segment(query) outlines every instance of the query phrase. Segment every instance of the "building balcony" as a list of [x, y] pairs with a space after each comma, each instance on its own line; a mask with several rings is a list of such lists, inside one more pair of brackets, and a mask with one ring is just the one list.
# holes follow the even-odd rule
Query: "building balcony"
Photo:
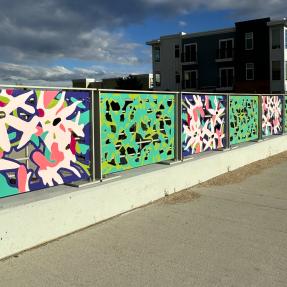
[[234, 89], [234, 78], [232, 77], [223, 79], [218, 78], [217, 80], [217, 84], [216, 91], [220, 92], [224, 92], [233, 91]]
[[234, 49], [224, 49], [220, 48], [222, 49], [217, 49], [216, 60], [216, 62], [220, 62], [233, 61], [234, 59]]
[[190, 64], [191, 65], [199, 64], [198, 63], [197, 55], [193, 55], [182, 53], [181, 56], [181, 63], [186, 65]]

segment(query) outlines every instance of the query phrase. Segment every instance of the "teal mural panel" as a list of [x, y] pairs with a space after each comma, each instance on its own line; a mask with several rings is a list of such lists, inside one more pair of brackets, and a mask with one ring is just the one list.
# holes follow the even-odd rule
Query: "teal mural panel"
[[102, 166], [102, 173], [103, 175], [121, 171], [167, 160], [174, 159], [175, 101], [175, 94], [115, 93], [101, 93], [100, 98], [101, 124]]
[[253, 96], [245, 95], [239, 96], [231, 95], [230, 98], [229, 120], [230, 130], [230, 144], [232, 145], [250, 141], [258, 139], [258, 127], [259, 107], [258, 96]]

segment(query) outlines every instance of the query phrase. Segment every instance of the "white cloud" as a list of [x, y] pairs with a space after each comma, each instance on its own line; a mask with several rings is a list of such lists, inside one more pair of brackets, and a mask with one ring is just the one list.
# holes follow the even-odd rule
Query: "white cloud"
[[[150, 49], [144, 45], [145, 38], [142, 44], [127, 40], [126, 35], [118, 31], [124, 31], [125, 27], [141, 23], [149, 17], [155, 17], [159, 19], [170, 17], [177, 17], [183, 14], [187, 15], [199, 9], [216, 11], [229, 10], [235, 21], [251, 18], [271, 16], [277, 18], [284, 18], [287, 8], [287, 0], [272, 0], [268, 2], [261, 0], [177, 0], [124, 0], [120, 1], [108, 0], [103, 1], [97, 0], [43, 0], [39, 1], [29, 0], [0, 0], [1, 4], [0, 15], [0, 48], [2, 65], [0, 62], [0, 80], [13, 81], [33, 81], [39, 79], [46, 81], [64, 80], [84, 76], [100, 76], [112, 74], [116, 71], [123, 70], [131, 72], [130, 68], [139, 70], [150, 61]], [[81, 62], [101, 64], [105, 66], [113, 63], [115, 68], [107, 72], [103, 69], [93, 68], [66, 68], [60, 65], [50, 68], [46, 67], [61, 60], [75, 60]], [[185, 21], [181, 21], [177, 24], [182, 27], [186, 25]]]
[[85, 68], [77, 67], [69, 69], [63, 66], [46, 67], [26, 65], [5, 63], [1, 62], [0, 65], [0, 76], [3, 84], [33, 84], [46, 85], [52, 82], [53, 84], [62, 85], [71, 85], [71, 80], [81, 78], [94, 78], [98, 80], [108, 77], [114, 77], [119, 76], [122, 74], [115, 72], [102, 68], [104, 67], [96, 66]]
[[181, 27], [186, 27], [187, 25], [188, 24], [184, 21], [179, 21], [178, 25]]

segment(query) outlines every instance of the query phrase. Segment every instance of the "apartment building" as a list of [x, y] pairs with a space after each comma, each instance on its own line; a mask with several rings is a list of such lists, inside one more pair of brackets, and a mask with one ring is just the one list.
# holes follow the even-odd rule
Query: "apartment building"
[[285, 87], [285, 93], [287, 90], [287, 22], [285, 18], [284, 20], [272, 21], [268, 23], [269, 31], [269, 43], [270, 59], [269, 57], [270, 65], [269, 76], [271, 89], [273, 93], [277, 93], [282, 91], [282, 87]]
[[153, 71], [155, 81], [154, 86], [154, 90], [173, 90], [194, 91], [219, 92], [232, 92], [281, 93], [287, 91], [286, 78], [287, 42], [286, 31], [287, 24], [286, 20], [278, 21], [273, 21], [269, 18], [265, 18], [247, 21], [237, 22], [234, 27], [217, 30], [191, 34], [181, 33], [173, 35], [164, 36], [146, 43], [152, 47]]

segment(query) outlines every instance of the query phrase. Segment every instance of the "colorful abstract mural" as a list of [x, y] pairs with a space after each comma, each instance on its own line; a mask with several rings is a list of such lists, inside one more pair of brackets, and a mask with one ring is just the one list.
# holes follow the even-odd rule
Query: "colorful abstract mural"
[[272, 96], [268, 95], [270, 96], [262, 96], [262, 132], [263, 136], [277, 135], [282, 133], [283, 129], [283, 119], [282, 115], [283, 103], [283, 96]]
[[226, 97], [219, 95], [200, 95], [182, 94], [182, 131], [183, 157], [187, 156], [203, 152], [203, 151], [221, 149], [225, 147], [225, 133], [226, 111]]
[[254, 95], [254, 96], [245, 95], [239, 96], [233, 95], [230, 96], [229, 117], [230, 139], [230, 144], [233, 145], [258, 139], [258, 125], [259, 109], [258, 96]]
[[0, 94], [0, 197], [3, 197], [78, 180], [90, 178], [90, 157], [89, 153], [90, 137], [90, 92], [31, 90], [1, 89]]
[[169, 160], [174, 158], [175, 102], [175, 94], [155, 94], [135, 93], [131, 94], [125, 93], [101, 93], [100, 99], [101, 121], [102, 168], [102, 174], [107, 174], [121, 171], [162, 161]]

